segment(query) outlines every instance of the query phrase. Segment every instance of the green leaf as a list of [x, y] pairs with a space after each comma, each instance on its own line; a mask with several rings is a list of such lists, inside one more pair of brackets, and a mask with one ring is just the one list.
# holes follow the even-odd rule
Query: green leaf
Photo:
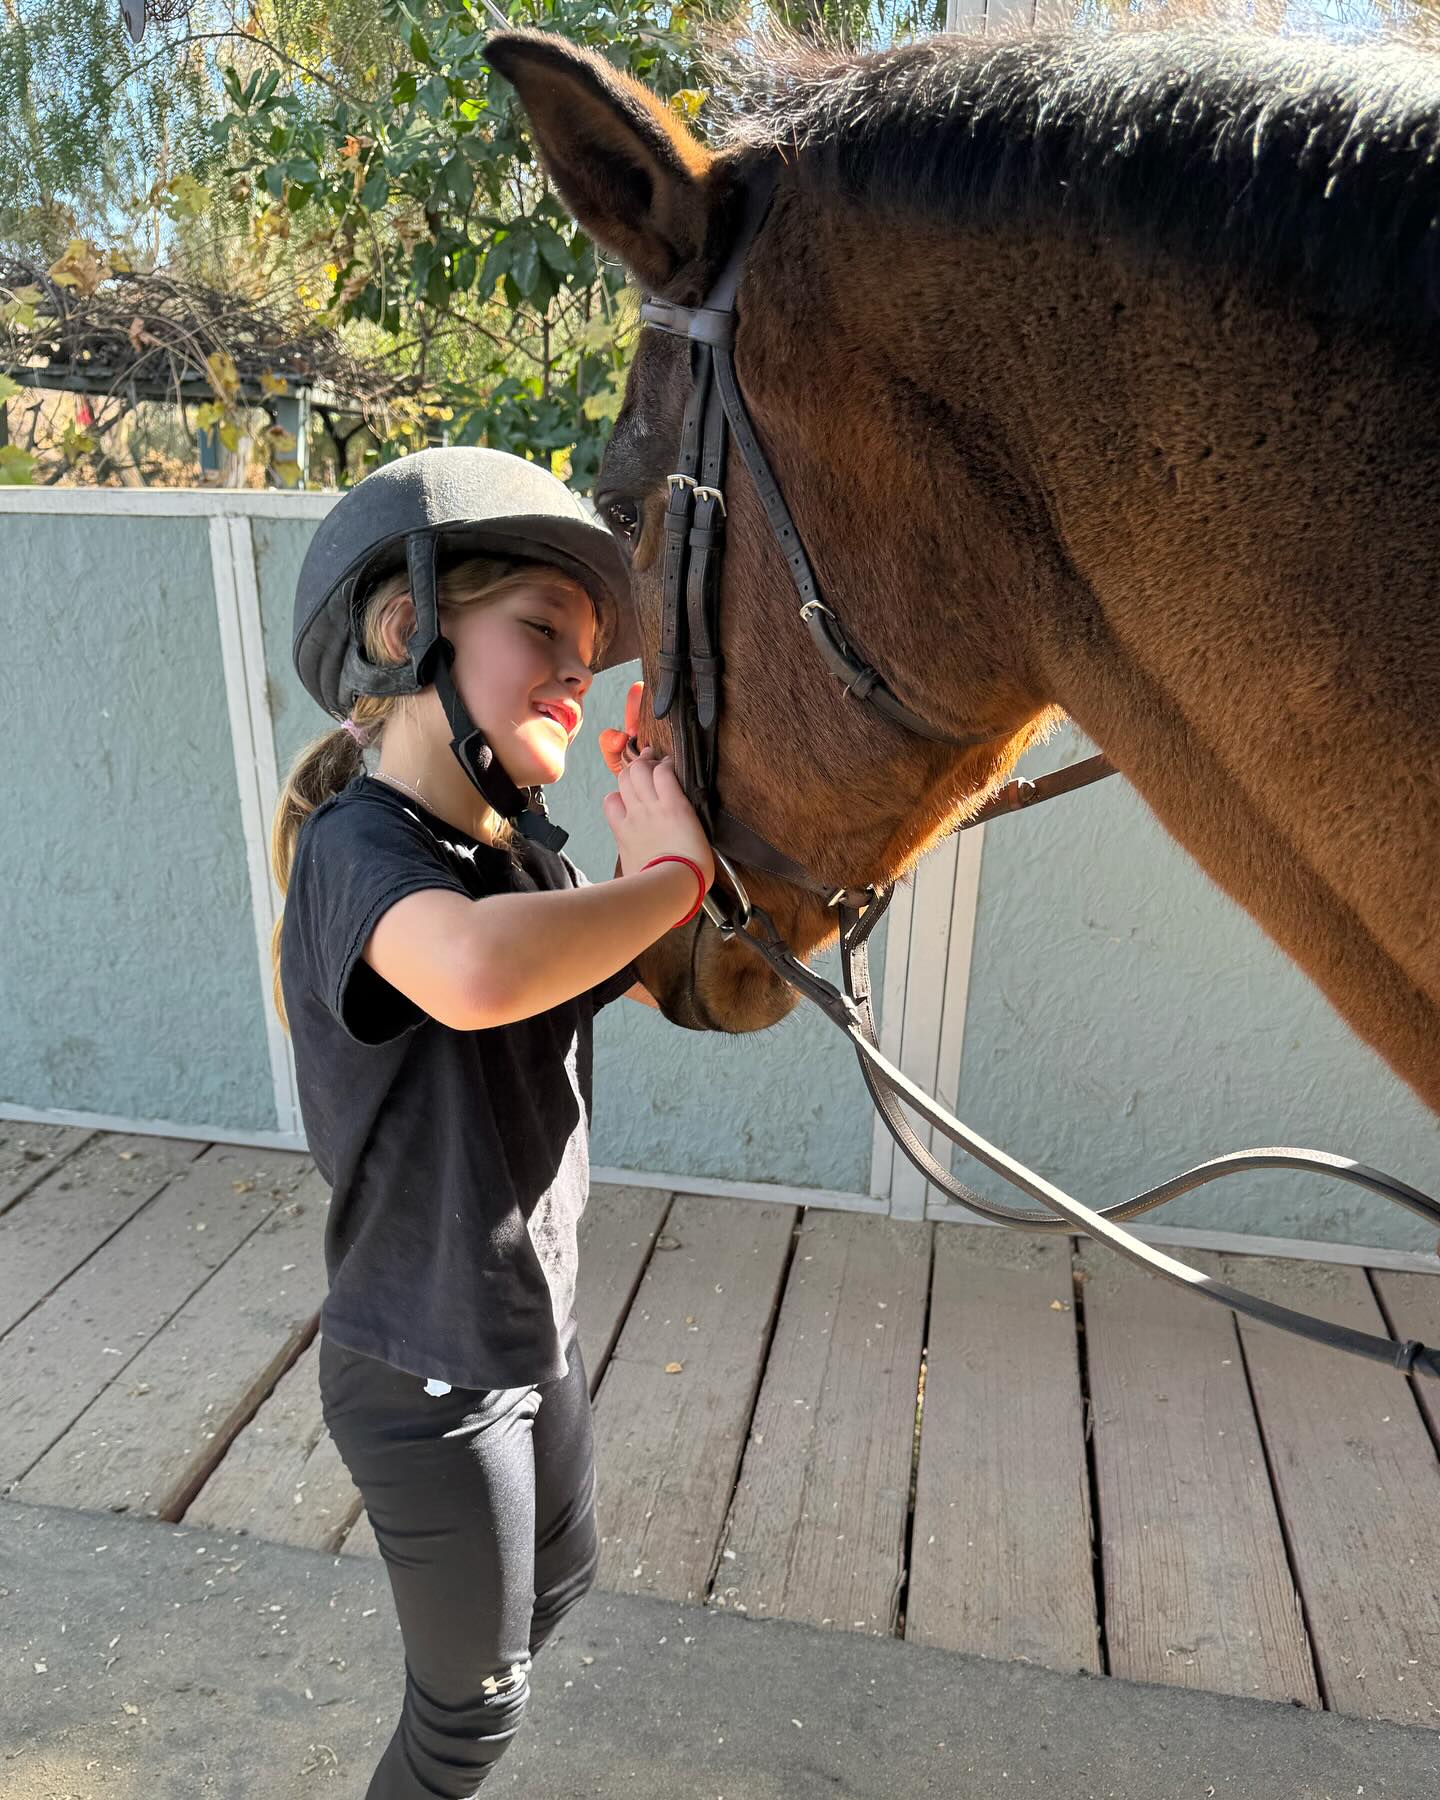
[[388, 199], [389, 187], [388, 175], [383, 166], [371, 172], [364, 185], [360, 197], [360, 204], [363, 210], [370, 214], [382, 208]]
[[0, 405], [22, 391], [21, 385], [8, 375], [0, 374]]
[[449, 96], [448, 84], [443, 76], [435, 75], [430, 78], [418, 92], [418, 97], [421, 105], [430, 116], [438, 120], [442, 115]]
[[569, 247], [555, 230], [543, 222], [534, 227], [534, 240], [544, 261], [555, 273], [567, 279], [574, 271], [574, 262]]
[[417, 25], [412, 29], [409, 39], [409, 48], [415, 59], [428, 67], [433, 66], [430, 46], [421, 27]]
[[0, 485], [32, 485], [35, 465], [35, 457], [18, 446], [0, 446]]
[[453, 198], [457, 207], [463, 211], [469, 205], [474, 193], [474, 178], [469, 166], [463, 157], [457, 153], [449, 159], [440, 172], [440, 182], [448, 191]]
[[528, 298], [535, 287], [539, 270], [539, 252], [533, 236], [526, 236], [515, 241], [510, 264], [511, 274], [521, 293]]
[[418, 83], [415, 73], [407, 71], [399, 76], [391, 86], [391, 99], [395, 105], [407, 105], [415, 99]]

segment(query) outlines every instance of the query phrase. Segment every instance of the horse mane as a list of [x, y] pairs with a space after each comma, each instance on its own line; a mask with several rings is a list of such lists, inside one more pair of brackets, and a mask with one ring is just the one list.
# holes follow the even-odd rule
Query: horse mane
[[1195, 26], [1170, 30], [1044, 32], [1004, 39], [944, 37], [865, 56], [796, 45], [767, 46], [735, 88], [721, 135], [728, 145], [775, 152], [858, 200], [954, 219], [1061, 223], [1078, 232], [1129, 235], [1138, 245], [1190, 256], [1327, 314], [1340, 313], [1405, 332], [1431, 329], [1440, 304], [1440, 59], [1402, 43], [1346, 45]]

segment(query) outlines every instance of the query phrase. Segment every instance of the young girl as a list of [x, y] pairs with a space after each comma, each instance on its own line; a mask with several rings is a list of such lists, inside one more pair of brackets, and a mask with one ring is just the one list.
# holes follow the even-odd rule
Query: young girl
[[594, 672], [632, 654], [624, 567], [609, 537], [547, 471], [497, 452], [444, 448], [405, 458], [374, 473], [339, 500], [312, 541], [297, 591], [295, 661], [306, 687], [340, 723], [299, 758], [276, 812], [272, 861], [287, 902], [277, 934], [277, 1000], [292, 1032], [308, 1147], [331, 1188], [320, 1370], [325, 1421], [362, 1496], [387, 1566], [404, 1642], [407, 1686], [399, 1724], [370, 1782], [368, 1800], [473, 1795], [516, 1732], [527, 1701], [531, 1659], [592, 1582], [597, 1560], [589, 1395], [573, 1314], [577, 1221], [587, 1198], [592, 1014], [621, 993], [646, 1001], [631, 959], [697, 908], [713, 873], [708, 845], [669, 765], [648, 752], [622, 768], [605, 806], [624, 877], [590, 886], [559, 850], [539, 789], [561, 777]]

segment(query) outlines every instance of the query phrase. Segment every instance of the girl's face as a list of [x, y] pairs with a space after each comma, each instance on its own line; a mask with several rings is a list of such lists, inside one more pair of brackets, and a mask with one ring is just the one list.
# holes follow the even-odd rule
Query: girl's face
[[442, 607], [442, 629], [455, 647], [453, 676], [463, 704], [517, 786], [548, 785], [564, 773], [566, 753], [581, 726], [584, 699], [593, 679], [590, 665], [595, 653], [596, 621], [591, 599], [577, 583], [537, 580], [512, 587], [496, 597], [452, 612]]

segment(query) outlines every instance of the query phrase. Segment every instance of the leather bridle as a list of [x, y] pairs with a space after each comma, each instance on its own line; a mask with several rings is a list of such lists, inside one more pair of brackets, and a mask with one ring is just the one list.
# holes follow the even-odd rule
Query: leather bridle
[[[798, 618], [847, 697], [912, 735], [963, 750], [998, 739], [993, 729], [955, 736], [908, 708], [860, 651], [820, 593], [805, 548], [749, 417], [734, 368], [735, 304], [746, 256], [769, 211], [776, 180], [772, 165], [747, 185], [741, 226], [723, 269], [698, 307], [651, 298], [640, 307], [643, 323], [689, 341], [692, 373], [677, 468], [667, 479], [659, 666], [652, 701], [655, 718], [670, 721], [675, 769], [713, 845], [719, 876], [703, 908], [723, 938], [744, 944], [850, 1037], [873, 1102], [900, 1149], [928, 1181], [967, 1209], [1001, 1224], [1036, 1231], [1083, 1231], [1144, 1268], [1233, 1309], [1321, 1343], [1439, 1377], [1440, 1351], [1330, 1323], [1242, 1292], [1180, 1262], [1118, 1225], [1226, 1174], [1262, 1168], [1301, 1168], [1355, 1183], [1440, 1226], [1440, 1204], [1397, 1178], [1329, 1153], [1286, 1148], [1255, 1149], [1213, 1159], [1107, 1209], [1089, 1209], [966, 1127], [910, 1081], [879, 1049], [871, 1002], [867, 943], [892, 898], [889, 889], [827, 884], [722, 808], [716, 774], [722, 682], [719, 616], [726, 511], [724, 485], [731, 436], [755, 486], [800, 598]], [[749, 900], [741, 867], [762, 872], [822, 899], [839, 916], [843, 993], [791, 952], [768, 913]], [[1048, 1209], [1039, 1213], [987, 1201], [953, 1176], [920, 1141], [901, 1110], [902, 1101], [956, 1145]], [[966, 829], [1117, 773], [1106, 757], [1096, 756], [1033, 782], [1013, 780], [958, 829]]]

